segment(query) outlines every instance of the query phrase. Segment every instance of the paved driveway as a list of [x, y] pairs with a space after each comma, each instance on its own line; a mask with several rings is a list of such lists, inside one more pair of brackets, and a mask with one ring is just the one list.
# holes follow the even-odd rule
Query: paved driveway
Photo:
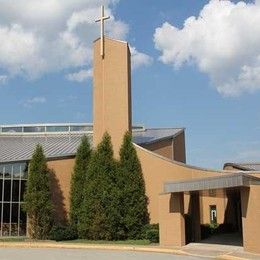
[[31, 248], [0, 248], [0, 260], [84, 260], [133, 260], [174, 260], [178, 259], [183, 260], [189, 260], [202, 259], [200, 258], [185, 256], [179, 256], [170, 254], [158, 253], [135, 252], [119, 251], [100, 250], [84, 249], [47, 249], [39, 248], [41, 249]]

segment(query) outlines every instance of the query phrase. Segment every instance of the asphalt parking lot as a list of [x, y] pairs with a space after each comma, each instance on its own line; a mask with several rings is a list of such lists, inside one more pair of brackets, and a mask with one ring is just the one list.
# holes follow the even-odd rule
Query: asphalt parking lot
[[140, 252], [116, 251], [107, 250], [81, 249], [56, 249], [34, 248], [0, 248], [0, 260], [84, 260], [118, 260], [116, 259], [125, 260], [174, 260], [178, 259], [182, 260], [189, 260], [202, 259], [196, 257], [175, 255], [171, 254], [158, 253]]

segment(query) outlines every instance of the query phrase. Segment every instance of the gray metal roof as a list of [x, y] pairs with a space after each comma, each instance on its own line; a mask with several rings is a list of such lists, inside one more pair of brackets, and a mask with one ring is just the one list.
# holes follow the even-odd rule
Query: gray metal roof
[[224, 167], [229, 165], [240, 170], [247, 171], [256, 171], [260, 172], [260, 163], [255, 163], [251, 162], [253, 163], [247, 162], [249, 163], [225, 163]]
[[[82, 137], [84, 133], [83, 132], [77, 133], [73, 133], [70, 132], [66, 133], [55, 133], [33, 134], [9, 134], [0, 135], [0, 163], [30, 160], [33, 152], [37, 144], [42, 144], [45, 154], [47, 158], [54, 158], [59, 157], [74, 156], [80, 143]], [[140, 145], [159, 140], [173, 137], [184, 130], [182, 128], [174, 129], [149, 129], [134, 131], [133, 134], [133, 142]], [[92, 145], [92, 133], [85, 133], [89, 136]]]
[[160, 140], [166, 139], [170, 137], [174, 137], [178, 135], [185, 130], [182, 128], [151, 128], [149, 129], [145, 129], [145, 131], [139, 131], [133, 132], [133, 139], [134, 143], [139, 144], [148, 144], [156, 142]]
[[238, 173], [236, 174], [224, 175], [222, 176], [206, 178], [200, 179], [194, 179], [190, 181], [168, 182], [164, 183], [164, 192], [167, 193], [181, 192], [190, 191], [199, 191], [213, 189], [229, 188], [245, 186], [256, 185], [260, 185], [260, 178], [259, 178], [242, 173]]

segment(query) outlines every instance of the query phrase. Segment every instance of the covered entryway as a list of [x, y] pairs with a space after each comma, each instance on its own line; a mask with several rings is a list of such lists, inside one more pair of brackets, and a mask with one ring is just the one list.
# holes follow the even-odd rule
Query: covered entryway
[[241, 205], [240, 188], [233, 188], [231, 189], [220, 189], [186, 192], [184, 195], [184, 206], [185, 228], [185, 240], [186, 244], [193, 242], [220, 244], [242, 246], [242, 224]]
[[[242, 173], [236, 174], [222, 175], [216, 177], [200, 179], [195, 179], [179, 182], [169, 182], [165, 183], [164, 188], [165, 193], [160, 196], [160, 210], [167, 210], [167, 202], [168, 204], [168, 214], [160, 213], [160, 232], [161, 244], [169, 245], [169, 242], [176, 246], [183, 246], [191, 242], [231, 245], [238, 246], [245, 245], [247, 248], [249, 243], [255, 244], [249, 241], [252, 223], [248, 221], [255, 216], [247, 214], [252, 211], [252, 207], [250, 197], [250, 192], [253, 191], [260, 195], [260, 179], [250, 175]], [[209, 228], [210, 235], [205, 237], [205, 228]], [[260, 246], [260, 241], [256, 241], [256, 248]], [[260, 233], [260, 226], [256, 224], [256, 228]], [[260, 210], [260, 202], [255, 202]], [[219, 198], [219, 194], [222, 194]]]
[[242, 221], [241, 200], [240, 187], [233, 187], [235, 188], [215, 189], [217, 190], [204, 191], [200, 192], [201, 194], [201, 203], [200, 207], [201, 215], [201, 243], [207, 243], [228, 245], [243, 246], [242, 229]]

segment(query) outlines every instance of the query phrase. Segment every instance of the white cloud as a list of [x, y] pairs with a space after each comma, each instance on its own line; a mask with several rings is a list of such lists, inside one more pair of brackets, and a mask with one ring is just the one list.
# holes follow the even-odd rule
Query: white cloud
[[70, 81], [82, 82], [86, 81], [91, 78], [92, 78], [93, 73], [92, 69], [88, 69], [90, 70], [81, 70], [77, 72], [68, 74], [67, 73], [66, 78]]
[[142, 66], [146, 66], [150, 65], [153, 61], [153, 58], [146, 54], [141, 52], [137, 51], [135, 47], [130, 46], [132, 68], [135, 69], [136, 69]]
[[239, 95], [244, 92], [253, 92], [260, 89], [260, 1], [246, 4], [245, 2], [234, 3], [230, 1], [212, 0], [203, 7], [198, 17], [189, 17], [184, 23], [182, 28], [180, 29], [166, 22], [160, 27], [155, 30], [154, 37], [155, 47], [161, 51], [160, 60], [166, 64], [172, 64], [176, 69], [186, 64], [195, 64], [200, 70], [208, 75], [212, 83], [216, 88], [218, 92], [225, 96], [234, 96]]
[[[100, 26], [93, 21], [100, 16], [100, 0], [21, 0], [17, 1], [13, 0], [0, 0], [0, 69], [6, 72], [9, 78], [20, 76], [30, 79], [36, 79], [47, 73], [63, 71], [64, 70], [90, 70], [92, 59], [92, 43], [95, 38], [99, 37]], [[112, 37], [125, 40], [128, 32], [128, 25], [114, 17], [115, 6], [120, 0], [103, 0], [102, 2], [106, 7], [106, 14], [110, 15], [111, 19], [106, 22], [106, 34]], [[144, 57], [138, 59], [145, 59]]]
[[32, 97], [34, 98], [27, 99], [27, 100], [23, 102], [23, 106], [29, 108], [31, 108], [33, 105], [38, 104], [42, 104], [46, 103], [46, 98], [44, 97]]

